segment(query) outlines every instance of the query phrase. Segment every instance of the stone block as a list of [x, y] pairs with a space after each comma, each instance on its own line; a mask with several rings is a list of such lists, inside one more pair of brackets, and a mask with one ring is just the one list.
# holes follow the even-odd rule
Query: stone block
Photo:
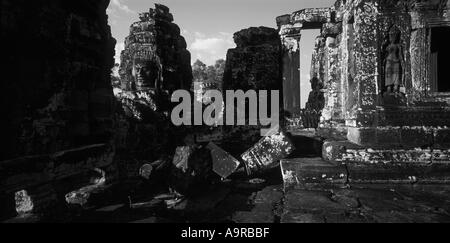
[[377, 132], [375, 128], [357, 128], [352, 127], [348, 128], [348, 134], [347, 136], [349, 141], [356, 144], [360, 145], [375, 144], [377, 143]]
[[178, 169], [180, 169], [184, 171], [187, 171], [189, 167], [189, 164], [188, 164], [190, 156], [191, 156], [195, 148], [191, 146], [185, 146], [181, 147], [177, 147], [174, 158], [173, 159], [173, 165]]
[[208, 146], [208, 150], [210, 148], [213, 161], [213, 171], [218, 174], [221, 178], [225, 179], [227, 178], [237, 170], [240, 164], [240, 161], [239, 161], [227, 152], [222, 149], [215, 144], [211, 142]]
[[282, 132], [271, 136], [265, 137], [259, 141], [256, 145], [251, 148], [241, 156], [245, 164], [248, 175], [261, 172], [279, 166], [279, 161], [287, 157], [294, 151], [294, 147], [292, 143], [288, 137]]
[[150, 164], [144, 164], [144, 166], [143, 164], [139, 170], [139, 175], [143, 178], [147, 180], [149, 180], [151, 177], [154, 169], [152, 165]]
[[425, 129], [427, 128], [417, 127], [412, 127], [410, 128], [402, 128], [401, 131], [401, 139], [402, 145], [409, 147], [420, 147], [429, 146], [434, 143], [433, 142], [433, 136], [432, 131], [429, 131]]

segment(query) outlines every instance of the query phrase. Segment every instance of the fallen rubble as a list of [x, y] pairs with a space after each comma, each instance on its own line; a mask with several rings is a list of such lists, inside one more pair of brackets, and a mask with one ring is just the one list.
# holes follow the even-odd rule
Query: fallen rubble
[[251, 175], [255, 173], [260, 173], [273, 168], [279, 166], [279, 161], [285, 158], [291, 154], [294, 150], [294, 146], [287, 136], [282, 132], [281, 132], [274, 135], [265, 137], [258, 142], [255, 146], [250, 149], [241, 156], [245, 164], [248, 175]]
[[213, 160], [213, 171], [219, 175], [222, 179], [226, 179], [227, 178], [235, 172], [239, 167], [241, 163], [235, 158], [227, 152], [222, 149], [215, 144], [214, 143], [210, 143], [207, 148], [211, 150], [211, 152]]

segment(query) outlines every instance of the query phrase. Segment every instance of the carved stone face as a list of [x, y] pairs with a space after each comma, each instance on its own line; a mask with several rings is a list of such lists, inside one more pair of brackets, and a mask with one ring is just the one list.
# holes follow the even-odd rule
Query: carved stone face
[[152, 62], [148, 61], [140, 60], [135, 60], [133, 65], [132, 74], [133, 77], [135, 82], [136, 88], [138, 90], [150, 89], [154, 89], [157, 76], [156, 74], [157, 70], [153, 67]]

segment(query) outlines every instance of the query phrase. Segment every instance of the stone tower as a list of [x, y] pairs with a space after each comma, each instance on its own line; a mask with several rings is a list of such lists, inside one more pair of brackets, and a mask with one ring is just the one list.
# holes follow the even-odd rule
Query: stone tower
[[191, 57], [189, 52], [186, 49], [187, 45], [185, 40], [180, 34], [180, 29], [177, 25], [173, 23], [174, 18], [167, 7], [156, 3], [155, 8], [139, 15], [139, 21], [132, 24], [130, 28], [130, 34], [125, 40], [125, 49], [121, 54], [121, 62], [120, 71], [122, 89], [126, 91], [148, 91], [159, 92], [164, 91], [170, 93], [178, 89], [190, 89], [192, 80], [192, 70], [190, 62]]

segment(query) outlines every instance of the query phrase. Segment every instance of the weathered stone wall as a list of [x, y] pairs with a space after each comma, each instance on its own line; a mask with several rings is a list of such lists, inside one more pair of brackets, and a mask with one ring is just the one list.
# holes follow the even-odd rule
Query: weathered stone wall
[[228, 51], [224, 76], [224, 90], [239, 90], [237, 89], [247, 90], [251, 89], [256, 90], [280, 90], [281, 87], [280, 82], [280, 42], [277, 30], [265, 27], [251, 28], [242, 30], [234, 34], [234, 39], [237, 47]]
[[[242, 30], [234, 34], [234, 40], [238, 47], [228, 50], [223, 82], [223, 90], [241, 90], [245, 91], [252, 90], [258, 91], [263, 89], [268, 91], [277, 90], [282, 94], [281, 69], [281, 49], [280, 40], [276, 29], [265, 27], [254, 27]], [[260, 132], [261, 126], [237, 126], [235, 127], [226, 127], [223, 132], [225, 136], [224, 141], [224, 149], [231, 151], [238, 151], [237, 153], [243, 152], [260, 140]], [[227, 115], [225, 112], [225, 120]]]
[[88, 0], [71, 1], [45, 0], [27, 1], [19, 0], [2, 0], [0, 10], [3, 51], [2, 80], [0, 87], [3, 92], [0, 103], [3, 114], [0, 126], [2, 145], [0, 152], [0, 196], [6, 205], [2, 213], [9, 214], [14, 197], [14, 193], [20, 190], [27, 190], [35, 204], [35, 209], [53, 207], [52, 201], [64, 201], [64, 194], [89, 183], [92, 178], [89, 172], [97, 167], [108, 171], [111, 166], [114, 154], [113, 137], [113, 95], [110, 78], [111, 69], [114, 64], [114, 40], [107, 22], [106, 9], [110, 0]]
[[110, 2], [105, 0], [99, 1], [17, 1], [1, 0], [1, 34], [4, 45], [1, 88], [4, 92], [1, 98], [1, 107], [4, 115], [0, 126], [3, 147], [1, 151], [0, 160], [28, 155], [51, 153], [83, 145], [109, 142], [112, 134], [112, 104], [113, 96], [110, 80], [110, 72], [113, 62], [115, 40], [112, 38], [105, 10]]

